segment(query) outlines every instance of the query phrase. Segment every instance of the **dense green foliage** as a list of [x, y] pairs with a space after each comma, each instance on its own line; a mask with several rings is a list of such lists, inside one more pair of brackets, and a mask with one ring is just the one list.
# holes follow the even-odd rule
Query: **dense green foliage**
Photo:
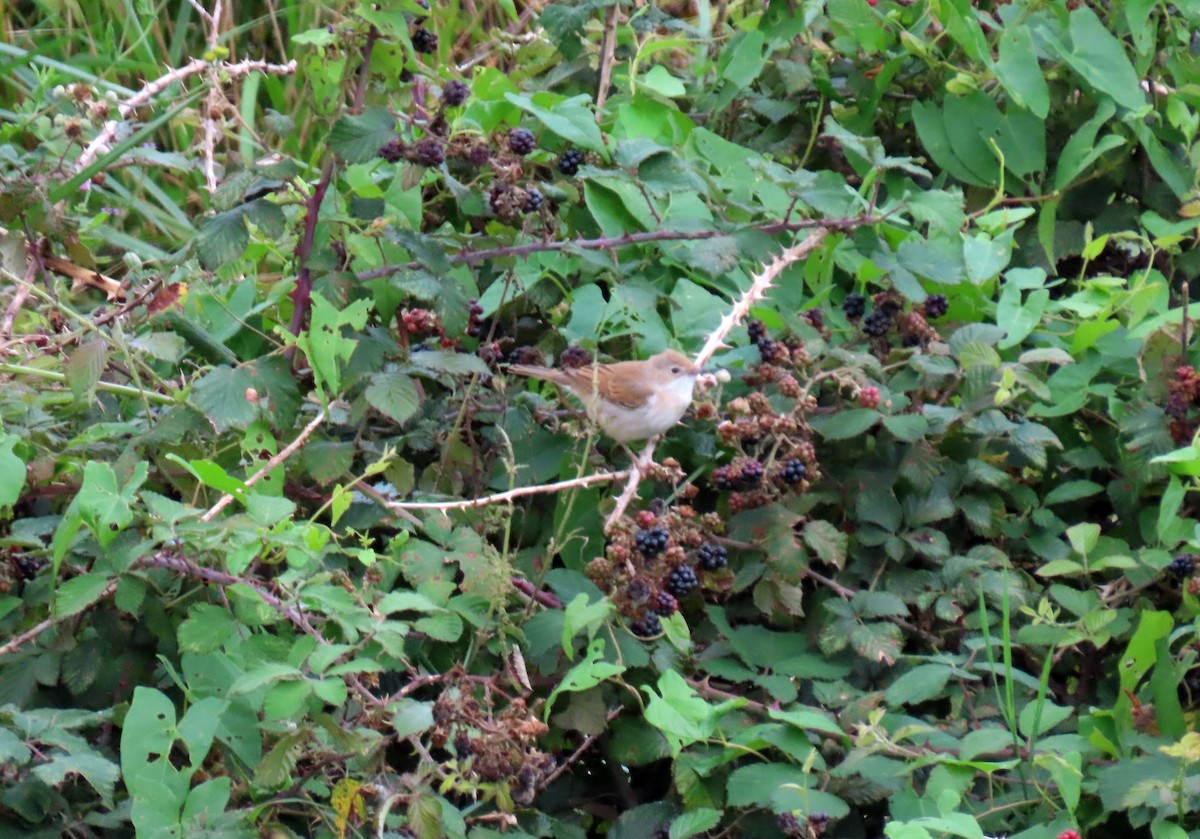
[[[511, 3], [226, 4], [216, 20], [187, 2], [43, 1], [3, 8], [0, 126], [0, 834], [6, 837], [554, 836], [1054, 837], [1067, 830], [1173, 839], [1200, 834], [1200, 636], [1200, 514], [1194, 501], [1200, 396], [1185, 285], [1198, 274], [1200, 4], [825, 0], [663, 5], [567, 0], [520, 8]], [[783, 268], [711, 364], [730, 371], [661, 442], [633, 505], [614, 517], [626, 453], [595, 435], [551, 388], [505, 374], [506, 364], [645, 357], [670, 346], [696, 353], [768, 263], [807, 236], [812, 252]], [[457, 502], [565, 480], [567, 488], [441, 511], [405, 502]]]

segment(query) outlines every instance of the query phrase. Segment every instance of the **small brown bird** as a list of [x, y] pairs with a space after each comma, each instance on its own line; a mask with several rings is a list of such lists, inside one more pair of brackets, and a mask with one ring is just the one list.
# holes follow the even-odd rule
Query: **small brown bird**
[[666, 431], [678, 422], [692, 402], [694, 384], [701, 370], [687, 357], [676, 350], [667, 350], [643, 361], [628, 361], [609, 364], [595, 364], [573, 369], [555, 369], [525, 365], [512, 365], [507, 369], [515, 374], [552, 382], [568, 390], [582, 401], [589, 417], [610, 437], [622, 444], [650, 438]]

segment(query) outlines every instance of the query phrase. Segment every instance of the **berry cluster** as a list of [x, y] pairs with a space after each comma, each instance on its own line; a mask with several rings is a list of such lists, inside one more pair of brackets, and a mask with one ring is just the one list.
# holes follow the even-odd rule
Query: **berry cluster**
[[875, 386], [870, 386], [861, 389], [858, 394], [858, 402], [861, 408], [874, 409], [878, 407], [881, 400], [879, 388]]
[[[539, 718], [535, 710], [519, 698], [502, 707], [497, 707], [501, 697], [495, 691], [477, 692], [468, 681], [456, 683], [446, 683], [432, 709], [434, 726], [430, 731], [430, 746], [437, 751], [452, 745], [458, 757], [459, 771], [477, 781], [506, 783], [513, 801], [529, 803], [536, 794], [539, 785], [554, 767], [554, 758], [538, 748], [538, 740], [550, 730]], [[471, 758], [469, 762], [462, 760], [468, 754]]]
[[577, 174], [579, 167], [585, 160], [585, 154], [581, 151], [577, 149], [568, 149], [561, 154], [558, 160], [558, 167], [560, 172], [566, 176], [571, 177]]
[[1172, 438], [1177, 445], [1186, 445], [1194, 437], [1197, 427], [1197, 422], [1189, 418], [1190, 408], [1200, 402], [1200, 376], [1191, 365], [1181, 365], [1174, 370], [1174, 377], [1168, 384], [1168, 394], [1163, 411], [1172, 419], [1169, 427]]
[[592, 363], [592, 355], [585, 349], [577, 345], [569, 345], [561, 354], [559, 360], [561, 367], [574, 369], [582, 367]]
[[670, 537], [665, 527], [657, 526], [650, 529], [638, 531], [635, 538], [636, 546], [643, 556], [648, 558], [656, 556], [666, 550]]
[[866, 310], [866, 298], [857, 292], [847, 295], [842, 306], [844, 312], [851, 321], [857, 322], [861, 319], [861, 328], [867, 335], [875, 340], [876, 351], [881, 352], [886, 346], [884, 340], [894, 328], [899, 332], [902, 346], [912, 348], [924, 347], [934, 341], [940, 340], [939, 333], [929, 325], [927, 318], [936, 318], [945, 315], [948, 309], [948, 301], [944, 294], [930, 295], [922, 305], [905, 311], [903, 298], [893, 292], [883, 292], [873, 297], [874, 309], [864, 317]]
[[422, 27], [419, 27], [412, 32], [411, 39], [413, 49], [418, 53], [429, 54], [436, 53], [438, 46], [438, 36], [434, 33]]
[[483, 311], [482, 307], [476, 299], [471, 299], [468, 303], [468, 318], [467, 335], [478, 338], [485, 334], [485, 323], [482, 319]]
[[792, 458], [784, 463], [782, 468], [779, 473], [780, 480], [785, 484], [790, 485], [798, 483], [806, 477], [807, 471], [804, 461], [798, 458]]
[[1193, 575], [1196, 569], [1197, 563], [1200, 562], [1200, 556], [1193, 554], [1177, 554], [1164, 569], [1166, 575], [1176, 581], [1180, 581]]
[[807, 839], [815, 839], [823, 834], [830, 821], [830, 815], [823, 813], [815, 813], [808, 816], [806, 823], [802, 823], [799, 816], [793, 810], [777, 814], [777, 825], [780, 831], [787, 837], [807, 837]]
[[697, 553], [699, 564], [702, 570], [711, 572], [720, 570], [728, 566], [727, 551], [725, 547], [714, 543], [706, 543], [701, 545]]
[[942, 294], [934, 294], [928, 296], [923, 306], [924, 314], [927, 318], [939, 318], [944, 316], [948, 311], [949, 303], [947, 297]]
[[842, 307], [843, 311], [847, 318], [853, 321], [862, 317], [865, 312], [866, 307], [866, 303], [864, 295], [857, 293], [849, 293], [843, 301]]
[[684, 597], [700, 585], [694, 569], [690, 565], [683, 564], [675, 567], [669, 572], [664, 582], [664, 591], [676, 598]]
[[427, 309], [415, 308], [403, 310], [401, 317], [404, 327], [410, 340], [415, 339], [419, 340], [432, 335], [444, 336], [444, 332], [437, 314]]
[[470, 94], [470, 87], [462, 81], [456, 80], [452, 80], [443, 87], [441, 99], [442, 104], [446, 106], [455, 107], [462, 105], [468, 98]]
[[636, 636], [642, 638], [649, 638], [657, 635], [662, 631], [661, 622], [659, 615], [653, 611], [646, 613], [639, 619], [630, 624], [630, 631]]
[[516, 128], [511, 130], [508, 136], [508, 145], [509, 149], [512, 153], [522, 157], [528, 155], [536, 149], [537, 145], [535, 137], [528, 129], [522, 128]]

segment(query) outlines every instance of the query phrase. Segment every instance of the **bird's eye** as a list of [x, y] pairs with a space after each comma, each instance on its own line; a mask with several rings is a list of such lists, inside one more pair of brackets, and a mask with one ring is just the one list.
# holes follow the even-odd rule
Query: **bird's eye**
[[681, 368], [677, 366], [671, 368], [671, 373], [674, 374], [678, 374], [681, 372]]

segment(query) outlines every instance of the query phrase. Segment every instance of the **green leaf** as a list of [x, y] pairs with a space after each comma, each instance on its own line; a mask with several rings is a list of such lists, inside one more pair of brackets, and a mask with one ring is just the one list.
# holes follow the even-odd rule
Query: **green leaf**
[[26, 481], [26, 463], [14, 453], [14, 448], [20, 440], [17, 436], [8, 434], [0, 429], [0, 508], [10, 507], [19, 500]]
[[410, 360], [413, 367], [417, 369], [439, 374], [458, 375], [487, 375], [489, 371], [486, 365], [479, 357], [472, 354], [447, 351], [422, 350], [412, 353]]
[[810, 423], [815, 431], [822, 435], [826, 440], [843, 440], [860, 436], [880, 421], [881, 415], [876, 410], [856, 408], [833, 414], [814, 416], [810, 417]]
[[1065, 49], [1049, 32], [1044, 33], [1050, 43], [1055, 46], [1061, 57], [1096, 90], [1109, 96], [1120, 106], [1133, 111], [1139, 111], [1146, 107], [1146, 99], [1137, 74], [1126, 53], [1123, 45], [1106, 27], [1090, 7], [1082, 6], [1072, 11], [1069, 18], [1070, 49]]
[[79, 613], [95, 603], [109, 591], [110, 584], [114, 590], [116, 583], [103, 574], [92, 573], [67, 580], [58, 587], [56, 598], [56, 614], [60, 617], [66, 617]]
[[741, 89], [749, 87], [763, 70], [766, 60], [763, 51], [766, 35], [761, 31], [757, 29], [736, 34], [722, 51], [717, 61], [717, 71], [721, 78], [732, 83], [736, 88]]
[[208, 270], [213, 271], [241, 257], [249, 243], [249, 231], [246, 225], [244, 208], [238, 206], [231, 210], [217, 214], [207, 220], [201, 229], [196, 239], [197, 254], [203, 267]]
[[314, 377], [330, 396], [340, 391], [342, 366], [348, 362], [358, 345], [358, 341], [343, 334], [343, 328], [347, 327], [355, 333], [361, 332], [365, 324], [371, 304], [369, 300], [360, 299], [340, 311], [322, 296], [318, 294], [312, 296], [313, 304], [311, 322], [304, 347], [312, 366]]
[[805, 526], [803, 536], [805, 542], [817, 555], [824, 562], [842, 568], [846, 560], [846, 554], [848, 543], [848, 537], [830, 522], [818, 519], [809, 521]]
[[213, 369], [193, 384], [188, 395], [187, 402], [206, 417], [219, 433], [231, 429], [245, 429], [258, 415], [258, 407], [246, 397], [255, 382], [247, 368], [234, 368], [226, 366], [220, 366]]
[[543, 718], [549, 720], [554, 700], [561, 692], [579, 692], [588, 690], [613, 677], [625, 672], [625, 666], [602, 661], [605, 651], [604, 639], [598, 638], [591, 642], [584, 657], [568, 671], [551, 693], [546, 702]]
[[350, 164], [365, 163], [377, 157], [380, 147], [397, 137], [395, 130], [395, 117], [386, 109], [379, 107], [369, 107], [363, 113], [342, 116], [334, 125], [330, 132], [327, 142], [330, 150]]
[[1029, 26], [1013, 24], [1003, 28], [998, 42], [998, 59], [995, 65], [997, 78], [1017, 103], [1042, 119], [1047, 117], [1049, 109], [1049, 89], [1040, 68]]
[[746, 700], [742, 698], [727, 701], [718, 706], [712, 706], [698, 695], [677, 672], [667, 671], [659, 677], [657, 694], [651, 686], [645, 686], [641, 689], [648, 695], [648, 701], [644, 716], [647, 721], [662, 733], [670, 745], [673, 758], [678, 756], [683, 748], [696, 742], [707, 739], [714, 734], [719, 718], [729, 710], [744, 705]]
[[718, 810], [707, 808], [696, 808], [675, 817], [670, 824], [669, 835], [670, 839], [686, 839], [715, 827], [720, 821], [722, 813]]
[[416, 412], [420, 405], [420, 394], [416, 384], [411, 377], [402, 373], [378, 373], [373, 375], [365, 393], [367, 403], [398, 424], [402, 424]]
[[90, 401], [94, 396], [96, 387], [108, 363], [107, 342], [95, 339], [81, 344], [70, 352], [64, 368], [73, 396], [80, 401]]

